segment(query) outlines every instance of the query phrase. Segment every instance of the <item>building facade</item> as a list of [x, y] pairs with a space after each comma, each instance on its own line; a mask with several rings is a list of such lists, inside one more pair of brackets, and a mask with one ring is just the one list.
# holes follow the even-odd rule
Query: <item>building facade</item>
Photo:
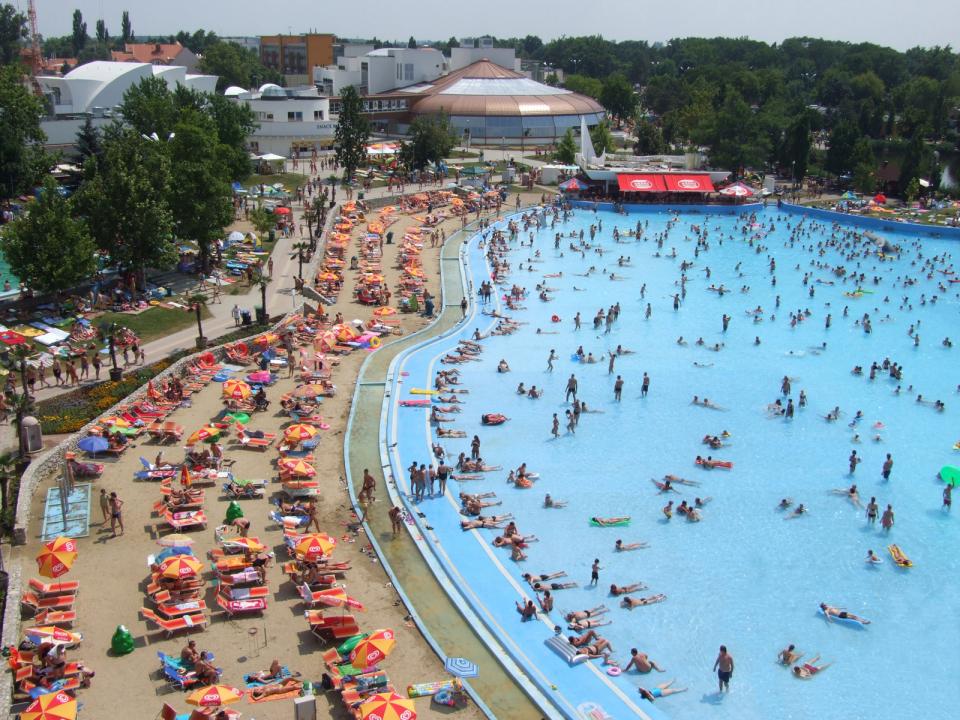
[[447, 68], [446, 59], [440, 51], [432, 48], [384, 48], [353, 54], [355, 47], [343, 46], [343, 54], [335, 64], [314, 69], [313, 81], [323, 94], [330, 96], [338, 96], [346, 86], [354, 86], [362, 96], [389, 92], [400, 87], [422, 82], [428, 82], [439, 78]]
[[312, 82], [314, 67], [332, 65], [334, 61], [333, 47], [336, 39], [332, 34], [311, 33], [300, 35], [283, 35], [261, 36], [259, 43], [260, 58], [263, 65], [283, 74], [289, 85], [303, 85]]
[[257, 127], [247, 140], [249, 150], [256, 155], [273, 154], [285, 157], [309, 157], [313, 151], [330, 147], [334, 141], [336, 123], [330, 119], [330, 103], [328, 98], [320, 96], [315, 87], [282, 88], [273, 84], [265, 84], [253, 93], [237, 87], [228, 88], [224, 95], [247, 105], [253, 113]]
[[186, 68], [187, 72], [194, 72], [198, 69], [199, 59], [194, 53], [179, 42], [170, 44], [162, 43], [126, 43], [123, 51], [111, 51], [111, 59], [115, 62], [147, 63], [157, 65], [180, 66]]

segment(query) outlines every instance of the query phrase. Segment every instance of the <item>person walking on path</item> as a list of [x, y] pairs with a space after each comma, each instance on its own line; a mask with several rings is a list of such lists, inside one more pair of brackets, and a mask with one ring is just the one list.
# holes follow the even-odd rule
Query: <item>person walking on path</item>
[[241, 313], [238, 305], [235, 304], [231, 312], [231, 316], [232, 316], [236, 327], [239, 327], [241, 323]]
[[116, 525], [119, 524], [121, 536], [124, 532], [124, 528], [122, 516], [122, 509], [124, 502], [118, 496], [116, 492], [110, 492], [110, 521], [112, 537], [117, 537]]
[[721, 645], [713, 669], [717, 672], [719, 684], [719, 692], [722, 693], [725, 689], [729, 693], [729, 682], [732, 676], [734, 669], [734, 658], [728, 653], [725, 645]]

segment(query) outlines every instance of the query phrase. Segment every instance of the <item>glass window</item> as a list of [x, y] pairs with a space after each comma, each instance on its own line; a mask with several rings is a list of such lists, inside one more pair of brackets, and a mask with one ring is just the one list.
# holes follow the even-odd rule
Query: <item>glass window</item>
[[313, 112], [313, 116], [314, 120], [323, 120], [324, 118], [324, 112], [321, 110], [316, 110]]
[[404, 81], [412, 81], [414, 76], [413, 69], [413, 63], [405, 63], [404, 66]]
[[288, 111], [287, 118], [288, 122], [295, 122], [293, 121], [299, 122], [303, 120], [303, 116], [302, 111]]

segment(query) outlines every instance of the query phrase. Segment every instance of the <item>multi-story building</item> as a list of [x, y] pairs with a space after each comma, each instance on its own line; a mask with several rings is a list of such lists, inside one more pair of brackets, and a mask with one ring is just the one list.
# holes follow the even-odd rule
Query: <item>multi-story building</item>
[[111, 60], [116, 62], [149, 63], [155, 65], [180, 66], [186, 68], [188, 72], [193, 72], [198, 68], [199, 59], [193, 52], [178, 42], [172, 43], [126, 43], [123, 51], [111, 51]]
[[[446, 61], [441, 51], [431, 48], [386, 48], [367, 50], [367, 46], [347, 46], [335, 64], [314, 69], [313, 81], [325, 95], [338, 96], [346, 86], [354, 86], [361, 95], [386, 93], [396, 88], [423, 82], [429, 82], [440, 77], [446, 71]], [[361, 48], [365, 51], [359, 54], [355, 51]]]
[[297, 156], [308, 158], [312, 151], [328, 147], [333, 144], [336, 125], [330, 118], [329, 98], [320, 96], [315, 86], [291, 88], [282, 88], [274, 84], [265, 84], [253, 93], [238, 87], [230, 87], [225, 91], [225, 95], [247, 105], [253, 113], [257, 127], [247, 139], [248, 148], [255, 154], [274, 154], [289, 158]]
[[333, 47], [336, 39], [333, 34], [310, 33], [301, 35], [283, 35], [261, 36], [259, 43], [260, 59], [264, 66], [282, 73], [289, 85], [304, 85], [312, 82], [313, 67], [333, 65], [334, 59]]

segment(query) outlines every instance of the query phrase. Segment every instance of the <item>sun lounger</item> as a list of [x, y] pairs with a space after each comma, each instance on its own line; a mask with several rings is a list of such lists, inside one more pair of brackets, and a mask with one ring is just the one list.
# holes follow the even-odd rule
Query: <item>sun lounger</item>
[[67, 610], [71, 609], [75, 601], [75, 595], [48, 596], [40, 598], [32, 592], [24, 592], [21, 597], [21, 605], [35, 615], [42, 610]]
[[[57, 692], [63, 691], [69, 693], [76, 691], [81, 687], [80, 679], [77, 675], [72, 677], [56, 681], [53, 685]], [[28, 679], [21, 682], [19, 688], [21, 692], [33, 697], [37, 694], [32, 691], [37, 690], [41, 687], [32, 680]], [[48, 690], [44, 689], [38, 694], [46, 694], [54, 689]]]
[[289, 528], [293, 529], [305, 527], [309, 522], [309, 517], [305, 515], [301, 516], [289, 515], [282, 515], [276, 511], [271, 511], [269, 514], [270, 519], [285, 529]]
[[168, 620], [160, 617], [155, 613], [147, 608], [141, 608], [141, 613], [145, 619], [159, 626], [166, 634], [168, 638], [178, 631], [196, 628], [204, 629], [209, 619], [201, 613], [191, 615], [187, 615], [173, 619]]
[[181, 531], [188, 528], [199, 527], [204, 528], [208, 522], [203, 510], [173, 513], [168, 509], [163, 516], [165, 523], [176, 530]]
[[305, 615], [308, 619], [310, 626], [311, 633], [320, 639], [326, 639], [328, 635], [336, 639], [341, 639], [358, 634], [360, 630], [355, 618], [348, 614], [344, 615], [320, 616], [315, 612], [311, 615], [309, 610]]
[[164, 677], [171, 686], [178, 690], [185, 691], [199, 684], [199, 680], [193, 671], [188, 671], [168, 665], [163, 665], [162, 670]]
[[253, 597], [242, 599], [232, 599], [218, 592], [217, 597], [217, 604], [222, 609], [231, 617], [238, 614], [261, 613], [267, 608], [267, 599], [264, 597]]
[[554, 635], [544, 642], [546, 645], [572, 666], [597, 656], [590, 656], [582, 654], [578, 654], [577, 649], [562, 635]]
[[265, 449], [272, 446], [277, 434], [269, 433], [263, 433], [262, 437], [250, 436], [242, 426], [237, 426], [237, 439], [242, 446], [257, 449]]
[[204, 600], [199, 600], [181, 601], [181, 602], [165, 604], [158, 603], [157, 610], [164, 616], [168, 618], [175, 618], [188, 615], [193, 615], [208, 609]]
[[37, 612], [34, 618], [35, 621], [44, 625], [51, 625], [72, 626], [77, 618], [76, 612], [72, 610], [61, 611], [57, 610], [42, 610]]
[[193, 499], [189, 499], [185, 502], [177, 505], [169, 505], [165, 499], [156, 502], [153, 506], [152, 510], [155, 515], [161, 515], [169, 510], [179, 512], [201, 511], [203, 507], [204, 501], [203, 497]]
[[235, 587], [243, 585], [262, 585], [263, 579], [256, 569], [249, 567], [238, 572], [226, 573], [217, 572], [216, 574], [221, 585]]
[[34, 577], [29, 580], [29, 586], [31, 590], [37, 597], [42, 598], [49, 596], [74, 595], [79, 591], [79, 581], [71, 581], [44, 583]]
[[[296, 586], [302, 600], [312, 608], [318, 604], [323, 605], [323, 596], [320, 591], [314, 592], [305, 582]], [[334, 580], [332, 575], [321, 576], [321, 582], [315, 584], [327, 584], [322, 581], [327, 579]], [[312, 625], [314, 619], [308, 610], [306, 614]], [[318, 614], [317, 621], [322, 618]], [[332, 586], [333, 582], [328, 583]]]

